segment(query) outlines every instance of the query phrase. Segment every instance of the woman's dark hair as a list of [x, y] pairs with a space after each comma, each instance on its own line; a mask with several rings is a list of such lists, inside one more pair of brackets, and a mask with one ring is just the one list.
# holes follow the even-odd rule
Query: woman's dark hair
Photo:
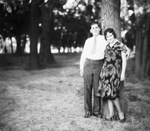
[[106, 37], [107, 33], [112, 33], [114, 37], [115, 38], [116, 38], [116, 34], [114, 30], [115, 29], [109, 28], [107, 28], [104, 32], [104, 36], [107, 41]]

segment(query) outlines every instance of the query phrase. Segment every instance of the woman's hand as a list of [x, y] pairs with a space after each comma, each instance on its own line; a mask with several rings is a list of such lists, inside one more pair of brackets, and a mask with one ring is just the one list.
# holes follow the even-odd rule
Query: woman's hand
[[122, 51], [121, 56], [122, 54], [122, 66], [121, 77], [121, 81], [124, 81], [125, 79], [125, 74], [127, 62], [126, 54]]
[[80, 70], [80, 76], [83, 76], [83, 70]]
[[125, 79], [125, 74], [123, 73], [121, 73], [121, 81], [124, 81]]

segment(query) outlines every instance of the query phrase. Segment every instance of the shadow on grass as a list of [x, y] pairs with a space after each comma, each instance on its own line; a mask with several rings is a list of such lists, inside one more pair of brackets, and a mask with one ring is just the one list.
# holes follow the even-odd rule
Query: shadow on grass
[[[10, 70], [19, 69], [26, 70], [30, 70], [29, 67], [29, 54], [25, 54], [21, 56], [17, 56], [14, 54], [0, 54], [0, 69], [3, 70]], [[79, 61], [80, 57], [80, 53], [63, 53], [59, 54], [53, 54], [54, 58], [56, 62], [57, 63], [45, 65], [40, 65], [37, 70], [41, 70], [47, 68], [59, 68], [70, 65], [71, 66], [79, 66], [74, 63], [75, 61], [73, 60]]]
[[15, 101], [15, 99], [10, 96], [9, 96], [8, 92], [8, 88], [6, 84], [1, 84], [0, 87], [0, 130], [5, 131], [17, 131], [16, 129], [9, 124], [10, 123], [13, 121], [10, 117], [11, 113], [15, 111], [16, 110], [18, 106]]

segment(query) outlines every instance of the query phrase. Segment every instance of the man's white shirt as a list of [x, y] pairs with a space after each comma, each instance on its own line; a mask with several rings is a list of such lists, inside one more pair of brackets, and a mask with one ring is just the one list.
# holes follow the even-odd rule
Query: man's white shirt
[[104, 58], [104, 51], [106, 47], [107, 43], [104, 37], [105, 36], [99, 35], [98, 35], [96, 39], [96, 49], [94, 54], [91, 53], [92, 48], [93, 44], [95, 38], [93, 37], [88, 38], [85, 42], [85, 44], [81, 55], [80, 64], [80, 70], [83, 70], [84, 65], [86, 58], [93, 60], [100, 60]]

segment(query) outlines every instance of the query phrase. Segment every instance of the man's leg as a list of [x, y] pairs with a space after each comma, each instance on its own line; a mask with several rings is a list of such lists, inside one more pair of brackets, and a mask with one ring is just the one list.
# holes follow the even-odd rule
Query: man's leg
[[84, 104], [85, 114], [93, 115], [92, 114], [92, 86], [89, 84], [85, 83], [84, 88]]
[[101, 98], [96, 95], [97, 91], [98, 91], [99, 81], [99, 76], [96, 76], [95, 74], [94, 78], [94, 82], [93, 80], [94, 86], [93, 91], [94, 91], [93, 95], [94, 99], [93, 111], [93, 115], [100, 115], [101, 105], [100, 101], [101, 103]]
[[84, 105], [85, 113], [85, 117], [88, 116], [90, 116], [86, 114], [88, 114], [92, 115], [92, 63], [90, 61], [86, 61], [84, 67]]
[[97, 93], [99, 84], [100, 76], [100, 71], [102, 67], [103, 62], [101, 60], [100, 62], [96, 62], [94, 66], [94, 77], [93, 81], [94, 91], [94, 104], [93, 111], [93, 115], [95, 115], [99, 117], [100, 117], [100, 116], [101, 112], [100, 114], [101, 108], [101, 98], [99, 97], [97, 97]]

